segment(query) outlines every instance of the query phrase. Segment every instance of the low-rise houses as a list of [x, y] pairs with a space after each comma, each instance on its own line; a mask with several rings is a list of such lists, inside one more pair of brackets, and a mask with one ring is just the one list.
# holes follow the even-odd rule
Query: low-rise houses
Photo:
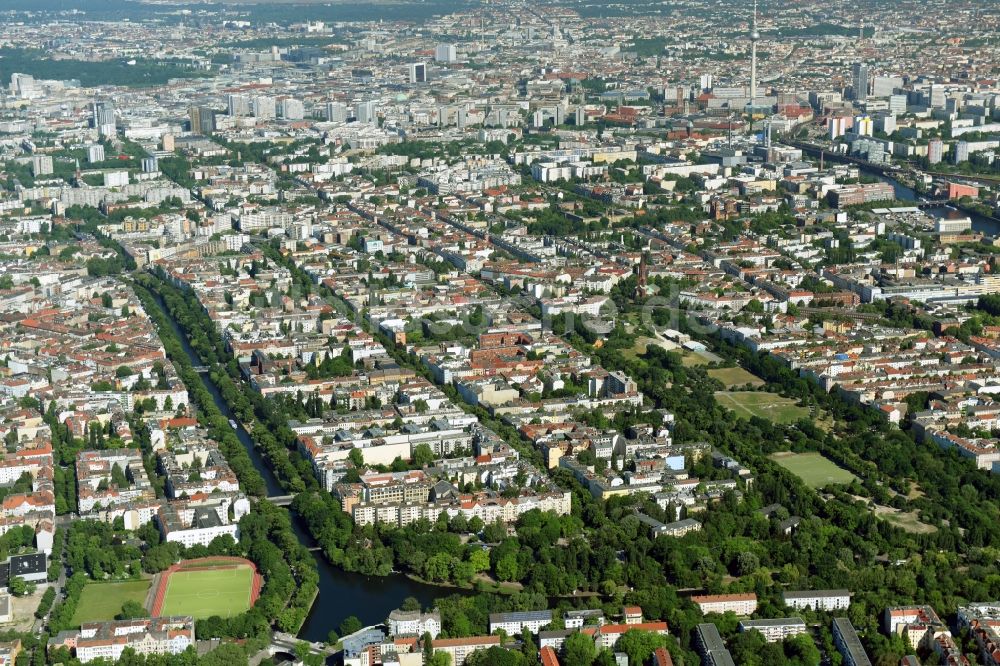
[[563, 622], [565, 629], [580, 629], [587, 625], [591, 625], [599, 626], [605, 623], [604, 611], [598, 609], [587, 609], [583, 610], [574, 610], [566, 611]]
[[7, 590], [10, 586], [10, 581], [15, 578], [19, 578], [29, 583], [43, 583], [47, 580], [48, 562], [46, 554], [42, 552], [13, 555], [5, 562], [0, 564], [0, 588]]
[[665, 524], [661, 523], [650, 517], [640, 513], [636, 516], [650, 528], [650, 535], [654, 538], [661, 536], [680, 537], [691, 532], [701, 531], [701, 524], [696, 520], [689, 518]]

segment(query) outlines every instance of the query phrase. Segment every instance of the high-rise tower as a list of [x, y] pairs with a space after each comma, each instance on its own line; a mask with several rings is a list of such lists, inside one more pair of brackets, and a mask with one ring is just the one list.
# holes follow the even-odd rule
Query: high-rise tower
[[862, 102], [867, 100], [869, 85], [869, 69], [867, 64], [858, 62], [852, 66], [852, 91], [854, 100]]
[[98, 101], [95, 100], [92, 104], [92, 126], [97, 129], [100, 136], [114, 136], [116, 133], [116, 124], [115, 109], [113, 104], [110, 100]]
[[753, 18], [750, 36], [751, 42], [751, 64], [750, 87], [750, 94], [749, 94], [751, 113], [755, 104], [755, 99], [757, 91], [757, 43], [760, 39], [760, 35], [757, 24], [757, 0], [754, 0], [753, 14]]

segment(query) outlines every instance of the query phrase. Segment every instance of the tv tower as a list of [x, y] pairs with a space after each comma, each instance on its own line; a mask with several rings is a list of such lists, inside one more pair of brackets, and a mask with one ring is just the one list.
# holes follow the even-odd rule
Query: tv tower
[[755, 100], [757, 89], [757, 43], [760, 39], [760, 35], [757, 24], [757, 0], [754, 0], [753, 11], [753, 18], [750, 36], [751, 44], [751, 65], [750, 88], [750, 110], [752, 115], [755, 104]]

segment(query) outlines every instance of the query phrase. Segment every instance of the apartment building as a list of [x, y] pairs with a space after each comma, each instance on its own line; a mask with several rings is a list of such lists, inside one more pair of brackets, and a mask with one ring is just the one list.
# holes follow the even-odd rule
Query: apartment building
[[[13, 641], [0, 643], [0, 666], [13, 666], [16, 662], [18, 657], [22, 650], [22, 645], [20, 639], [16, 639]], [[11, 622], [9, 616], [6, 622]], [[9, 599], [8, 601], [8, 608], [9, 606]]]
[[842, 656], [844, 666], [871, 666], [871, 662], [863, 647], [855, 629], [847, 618], [834, 618], [832, 625], [832, 631], [835, 645]]
[[570, 628], [558, 630], [540, 631], [538, 634], [539, 648], [550, 648], [557, 651], [561, 651], [567, 638], [578, 631], [592, 635], [594, 628], [589, 627], [582, 629], [570, 629]]
[[667, 649], [662, 647], [654, 649], [653, 658], [653, 662], [654, 666], [673, 666], [674, 663], [671, 655]]
[[619, 624], [605, 624], [596, 629], [594, 634], [595, 642], [599, 648], [611, 649], [622, 635], [630, 630], [634, 630], [665, 635], [669, 634], [667, 623], [662, 621], [656, 621], [652, 622], [646, 622]]
[[827, 611], [847, 609], [850, 605], [851, 595], [848, 590], [814, 590], [810, 591], [784, 591], [783, 596], [784, 602], [787, 607], [798, 609], [806, 609]]
[[980, 652], [981, 663], [991, 666], [1000, 666], [1000, 601], [972, 603], [958, 609], [958, 625], [962, 628], [968, 628]]
[[155, 494], [144, 468], [141, 451], [137, 449], [109, 449], [105, 450], [86, 450], [78, 453], [76, 462], [78, 495], [78, 504], [80, 513], [88, 513], [98, 506], [106, 508], [139, 500], [155, 499]]
[[739, 616], [749, 616], [757, 610], [757, 596], [753, 593], [738, 593], [734, 594], [700, 595], [691, 597], [691, 601], [697, 605], [703, 614], [732, 612]]
[[522, 514], [535, 509], [554, 512], [560, 515], [568, 515], [571, 510], [571, 494], [565, 490], [543, 493], [526, 493], [512, 498], [504, 497], [491, 490], [474, 494], [463, 494], [432, 501], [387, 504], [357, 503], [352, 505], [350, 511], [355, 522], [360, 525], [385, 523], [403, 526], [424, 518], [433, 523], [444, 513], [451, 517], [462, 515], [469, 519], [477, 517], [487, 524], [499, 521], [509, 523], [515, 521]]
[[376, 505], [384, 505], [396, 503], [427, 502], [428, 497], [431, 486], [430, 480], [424, 472], [419, 470], [405, 472], [378, 474], [367, 474], [361, 477], [365, 502]]
[[828, 199], [832, 207], [839, 208], [854, 205], [858, 205], [880, 201], [890, 201], [895, 199], [895, 193], [891, 185], [884, 183], [869, 184], [846, 186], [831, 190], [828, 194]]
[[947, 627], [931, 606], [925, 605], [914, 605], [901, 607], [887, 608], [884, 613], [884, 627], [886, 632], [903, 635], [914, 649], [928, 646], [935, 637], [942, 633], [948, 633]]
[[539, 654], [542, 666], [560, 666], [558, 656], [554, 648], [550, 647], [542, 647]]
[[711, 623], [698, 624], [695, 630], [695, 643], [702, 658], [702, 666], [736, 666], [731, 654], [726, 647], [716, 626]]
[[552, 623], [552, 614], [551, 610], [504, 613], [494, 613], [489, 615], [489, 629], [491, 633], [502, 630], [509, 636], [519, 635], [524, 629], [528, 629], [532, 634], [536, 634], [543, 627]]
[[424, 613], [418, 610], [414, 611], [404, 611], [400, 609], [395, 609], [389, 613], [387, 624], [390, 636], [422, 636], [426, 633], [430, 634], [432, 638], [437, 638], [441, 630], [441, 614], [436, 610], [428, 613]]
[[223, 492], [230, 493], [239, 491], [238, 480], [222, 453], [214, 442], [200, 439], [200, 434], [192, 431], [191, 436], [199, 439], [184, 447], [167, 452], [160, 452], [158, 456], [159, 465], [166, 477], [165, 489], [168, 497], [175, 498], [203, 493]]
[[162, 504], [157, 514], [157, 521], [164, 541], [181, 543], [186, 547], [197, 545], [207, 546], [217, 537], [228, 535], [236, 542], [239, 538], [239, 520], [250, 511], [250, 504], [246, 497], [238, 494], [210, 495], [202, 494], [185, 501], [175, 501]]
[[805, 623], [801, 617], [788, 617], [784, 618], [776, 618], [752, 620], [744, 620], [739, 623], [739, 631], [757, 631], [761, 633], [767, 642], [779, 642], [787, 638], [807, 631]]
[[74, 650], [78, 660], [85, 663], [99, 659], [117, 661], [127, 647], [139, 654], [148, 655], [179, 654], [195, 643], [194, 620], [189, 616], [176, 616], [115, 621], [83, 623], [79, 630], [64, 631], [49, 640], [48, 648], [69, 647]]
[[5, 454], [0, 462], [0, 485], [4, 486], [13, 485], [25, 472], [35, 476], [42, 466], [52, 468], [52, 451], [51, 446], [47, 445], [41, 448], [23, 449], [10, 454]]
[[449, 655], [452, 666], [464, 666], [467, 657], [472, 653], [478, 650], [482, 650], [501, 645], [501, 640], [499, 636], [476, 636], [470, 637], [447, 639], [437, 639], [432, 641], [433, 652], [441, 651]]

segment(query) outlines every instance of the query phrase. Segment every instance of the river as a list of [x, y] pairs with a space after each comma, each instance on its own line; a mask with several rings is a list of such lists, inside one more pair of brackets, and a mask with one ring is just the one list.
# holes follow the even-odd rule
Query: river
[[[319, 573], [318, 595], [299, 633], [301, 638], [311, 641], [325, 641], [331, 630], [337, 630], [342, 621], [353, 614], [366, 626], [384, 621], [390, 611], [399, 607], [407, 597], [415, 597], [425, 607], [432, 607], [436, 598], [465, 591], [420, 583], [398, 573], [383, 577], [370, 577], [345, 571], [330, 564], [319, 551], [313, 552]], [[268, 495], [277, 496], [286, 494], [246, 431], [238, 421], [208, 373], [201, 373], [200, 378], [222, 414], [237, 423], [236, 434], [246, 448], [253, 463], [264, 479]], [[158, 302], [169, 321], [192, 365], [201, 366], [202, 362], [183, 331], [170, 314], [162, 300], [156, 296]], [[316, 545], [299, 518], [292, 511], [292, 527], [300, 542], [309, 547]]]

